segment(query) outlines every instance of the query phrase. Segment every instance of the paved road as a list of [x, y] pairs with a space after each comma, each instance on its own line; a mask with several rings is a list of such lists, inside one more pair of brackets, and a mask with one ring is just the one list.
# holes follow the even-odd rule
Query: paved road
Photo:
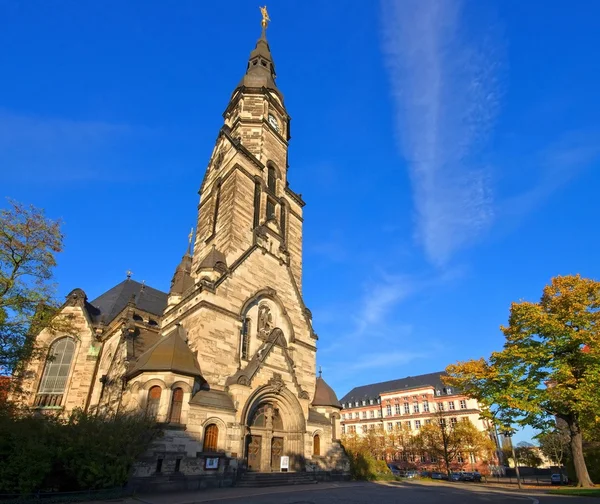
[[517, 493], [512, 491], [495, 489], [475, 484], [436, 484], [402, 483], [381, 484], [369, 483], [340, 483], [338, 484], [322, 484], [299, 487], [287, 487], [256, 489], [229, 489], [181, 494], [145, 496], [141, 499], [144, 504], [266, 504], [382, 504], [472, 504], [599, 504], [597, 499], [544, 495], [538, 492]]

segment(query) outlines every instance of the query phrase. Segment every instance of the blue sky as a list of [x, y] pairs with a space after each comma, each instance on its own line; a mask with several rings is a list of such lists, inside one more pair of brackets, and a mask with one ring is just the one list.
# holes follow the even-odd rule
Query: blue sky
[[[276, 0], [268, 5], [272, 23], [267, 32], [292, 124], [289, 180], [306, 201], [304, 236], [304, 295], [319, 336], [318, 363], [340, 396], [357, 385], [439, 370], [454, 361], [485, 356], [503, 345], [499, 325], [506, 322], [511, 300], [536, 300], [552, 275], [575, 273], [598, 278], [600, 153], [599, 102], [600, 74], [598, 18], [600, 6], [588, 1], [503, 1], [415, 0], [372, 2], [309, 2]], [[196, 221], [197, 192], [230, 94], [244, 72], [248, 56], [260, 32], [260, 12], [252, 2], [139, 1], [57, 2], [0, 0], [0, 148], [1, 194], [45, 208], [51, 217], [63, 219], [67, 243], [56, 270], [60, 297], [79, 286], [92, 298], [123, 279], [130, 268], [136, 279], [165, 290], [186, 245], [189, 229]]]

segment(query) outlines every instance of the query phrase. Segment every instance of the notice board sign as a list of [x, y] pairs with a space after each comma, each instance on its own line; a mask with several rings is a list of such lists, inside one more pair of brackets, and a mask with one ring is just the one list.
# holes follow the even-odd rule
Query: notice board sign
[[217, 470], [219, 466], [219, 457], [209, 457], [205, 458], [205, 470]]
[[281, 456], [280, 461], [280, 470], [283, 472], [288, 472], [289, 468], [289, 456]]

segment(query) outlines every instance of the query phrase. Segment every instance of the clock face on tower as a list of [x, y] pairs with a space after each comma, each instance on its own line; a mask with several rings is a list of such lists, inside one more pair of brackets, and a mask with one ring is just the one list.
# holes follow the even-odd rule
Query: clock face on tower
[[279, 125], [277, 120], [275, 116], [273, 114], [269, 114], [268, 116], [268, 120], [271, 126], [278, 132], [280, 131]]

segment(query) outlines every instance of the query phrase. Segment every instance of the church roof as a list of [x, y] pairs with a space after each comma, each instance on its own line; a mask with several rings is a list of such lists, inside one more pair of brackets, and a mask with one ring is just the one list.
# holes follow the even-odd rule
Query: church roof
[[320, 375], [316, 380], [314, 397], [312, 403], [313, 406], [330, 406], [334, 407], [341, 408], [341, 406], [334, 391], [325, 381]]
[[213, 245], [213, 246], [206, 256], [203, 258], [198, 267], [198, 269], [217, 269], [220, 264], [222, 269], [227, 267], [225, 255], [220, 251]]
[[200, 390], [194, 395], [190, 401], [190, 404], [201, 406], [209, 408], [236, 411], [234, 404], [230, 396], [227, 392], [215, 390]]
[[328, 425], [331, 423], [329, 419], [324, 415], [311, 408], [309, 408], [308, 417], [308, 423], [315, 424], [323, 424]]
[[130, 300], [134, 301], [137, 308], [161, 317], [167, 304], [167, 294], [163, 292], [128, 278], [85, 305], [93, 322], [97, 323], [101, 322], [108, 324], [125, 308]]
[[178, 326], [176, 330], [172, 331], [168, 336], [163, 336], [137, 359], [126, 375], [130, 378], [144, 372], [161, 371], [169, 371], [178, 374], [195, 377], [201, 377], [201, 370], [195, 355], [191, 350], [186, 342], [185, 331], [182, 326]]

